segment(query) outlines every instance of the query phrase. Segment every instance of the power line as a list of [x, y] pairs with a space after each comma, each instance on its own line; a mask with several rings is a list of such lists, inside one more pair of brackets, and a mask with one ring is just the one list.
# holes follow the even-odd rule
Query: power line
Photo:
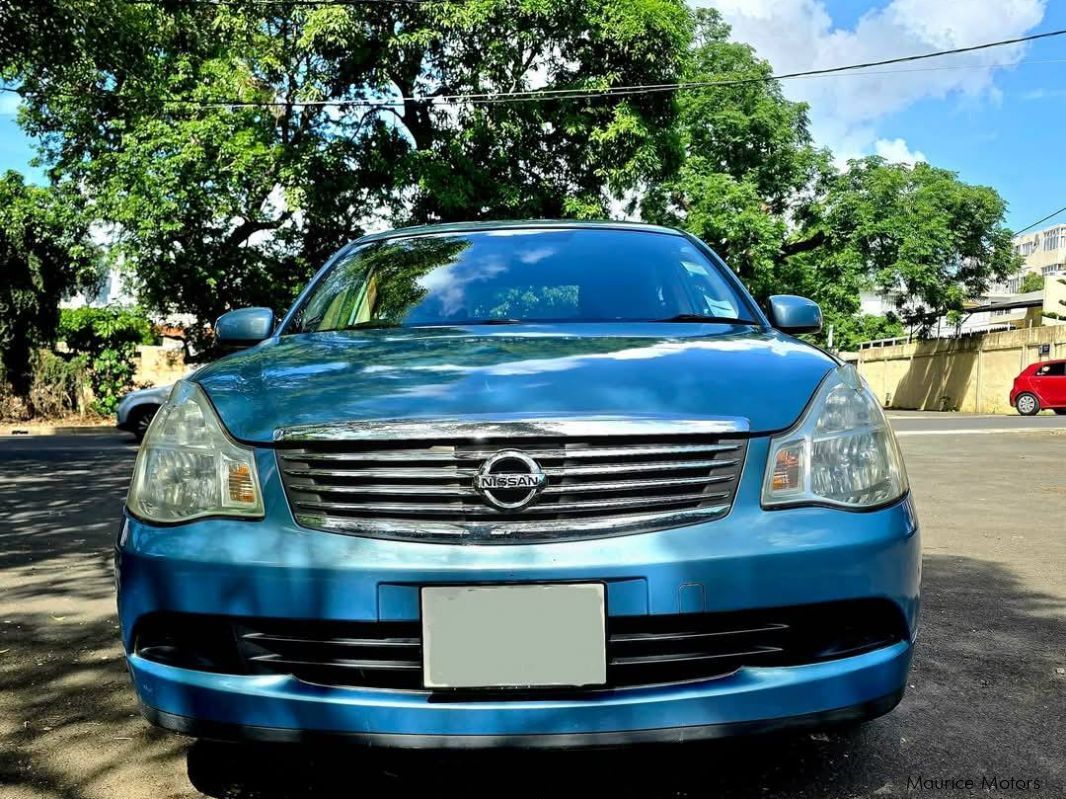
[[1064, 206], [1025, 227], [1015, 231], [1010, 235], [1016, 236], [1033, 228], [1065, 211], [1066, 211], [1066, 206]]
[[[181, 98], [164, 98], [163, 102], [172, 105], [203, 108], [301, 107], [345, 107], [380, 108], [395, 107], [409, 101], [434, 105], [449, 104], [463, 101], [479, 104], [537, 101], [543, 99], [586, 99], [679, 91], [825, 76], [886, 74], [893, 71], [855, 72], [875, 67], [924, 60], [1065, 35], [1066, 28], [1051, 31], [964, 47], [833, 67], [787, 73], [715, 80], [631, 85], [601, 89], [586, 89], [574, 88], [529, 90], [509, 92], [462, 93], [401, 97], [386, 100], [256, 101], [229, 100], [223, 101], [204, 101]], [[417, 3], [438, 2], [443, 0], [295, 0], [297, 2], [325, 4], [363, 4], [389, 2]], [[965, 68], [990, 68], [998, 65], [954, 65], [924, 69]], [[217, 4], [239, 0], [183, 0], [203, 4]], [[17, 89], [0, 87], [4, 91], [19, 93]], [[290, 2], [294, 0], [270, 0], [270, 2]], [[248, 2], [264, 2], [268, 0], [248, 0]], [[152, 0], [131, 0], [135, 2], [148, 2]]]
[[[538, 100], [543, 98], [556, 99], [584, 99], [730, 86], [794, 79], [846, 74], [860, 75], [891, 74], [892, 70], [861, 72], [855, 72], [873, 67], [904, 63], [992, 48], [1066, 34], [1066, 28], [1048, 32], [948, 50], [806, 71], [720, 80], [631, 85], [604, 89], [549, 89], [520, 91], [401, 97], [386, 101], [346, 100], [304, 101], [260, 101], [214, 102], [177, 100], [173, 102], [199, 107], [337, 107], [356, 106], [366, 108], [397, 106], [405, 102], [426, 102], [435, 105], [464, 101], [483, 103]], [[957, 68], [987, 68], [1012, 64], [989, 65], [972, 64], [897, 71], [904, 72]], [[216, 0], [196, 0], [200, 2], [213, 2]], [[1057, 59], [1048, 62], [1061, 62]]]
[[[709, 81], [703, 82], [638, 85], [597, 90], [567, 89], [545, 90], [530, 90], [526, 92], [501, 93], [495, 96], [505, 99], [518, 95], [558, 93], [603, 94], [611, 92], [628, 93], [638, 90], [658, 91], [695, 89], [709, 86], [728, 85], [734, 82], [771, 80], [776, 78], [764, 78], [760, 77], [727, 81]], [[846, 77], [860, 77], [870, 75], [903, 74], [962, 69], [986, 69], [1033, 65], [1056, 64], [1066, 63], [1066, 58], [1054, 59], [1030, 59], [1013, 62], [1002, 62], [982, 64], [957, 64], [896, 70], [872, 70], [854, 74], [838, 73], [827, 76]], [[249, 101], [249, 105], [283, 106], [288, 105], [299, 106], [321, 104], [344, 104], [361, 105], [371, 101], [352, 100], [348, 101]], [[417, 100], [453, 98], [489, 97], [488, 93], [483, 95], [456, 94], [422, 98], [406, 98]], [[15, 87], [0, 86], [0, 92], [20, 94], [21, 90]], [[389, 101], [380, 101], [386, 105], [400, 105], [404, 98], [397, 98]], [[797, 75], [791, 78], [812, 77], [822, 77], [827, 75]], [[172, 102], [182, 102], [181, 98], [174, 98]], [[218, 105], [231, 105], [221, 100]], [[775, 79], [785, 79], [785, 75]]]
[[[583, 99], [605, 96], [624, 96], [629, 94], [648, 93], [748, 84], [836, 74], [875, 67], [935, 58], [1065, 35], [1066, 29], [1057, 29], [1052, 31], [958, 48], [847, 65], [766, 76], [707, 81], [633, 85], [600, 90], [561, 89], [471, 94], [459, 94], [422, 97], [403, 97], [388, 101], [308, 101], [303, 103], [285, 102], [221, 102], [177, 101], [199, 107], [252, 107], [257, 106], [276, 107], [299, 106], [303, 107], [326, 106], [342, 107], [352, 105], [369, 108], [393, 106], [407, 101], [437, 104], [461, 101], [480, 102], [520, 101], [538, 100], [543, 97], [554, 99]], [[219, 0], [195, 0], [199, 2], [215, 2]]]

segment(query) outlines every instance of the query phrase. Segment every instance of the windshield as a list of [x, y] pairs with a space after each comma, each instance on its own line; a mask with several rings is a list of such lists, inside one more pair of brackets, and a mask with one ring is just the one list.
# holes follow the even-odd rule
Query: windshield
[[689, 321], [753, 319], [750, 307], [712, 262], [686, 238], [674, 235], [615, 229], [562, 229], [491, 230], [390, 239], [359, 246], [344, 254], [313, 288], [284, 332], [317, 332], [365, 327], [568, 322]]

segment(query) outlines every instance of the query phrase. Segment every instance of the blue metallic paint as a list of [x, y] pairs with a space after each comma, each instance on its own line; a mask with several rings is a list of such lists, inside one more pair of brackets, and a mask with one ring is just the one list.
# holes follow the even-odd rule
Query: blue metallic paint
[[824, 353], [776, 331], [741, 325], [628, 323], [394, 329], [282, 336], [219, 361], [196, 374], [233, 436], [243, 441], [270, 442], [276, 428], [365, 419], [449, 419], [519, 413], [527, 416], [576, 415], [686, 418], [747, 417], [754, 433], [785, 429], [798, 418], [816, 386], [837, 362]]
[[822, 330], [823, 320], [821, 310], [817, 304], [806, 298], [793, 295], [774, 295], [769, 298], [770, 317], [775, 327], [785, 332], [792, 333], [816, 332]]
[[274, 315], [271, 309], [263, 307], [249, 307], [231, 311], [219, 317], [215, 324], [215, 333], [219, 343], [234, 345], [248, 345], [258, 343], [269, 337], [274, 330]]
[[335, 688], [304, 683], [285, 676], [237, 677], [176, 669], [132, 656], [129, 662], [141, 700], [150, 707], [210, 721], [270, 728], [340, 732], [390, 733], [420, 735], [476, 735], [565, 734], [652, 730], [783, 718], [862, 704], [898, 690], [905, 683], [912, 653], [911, 643], [901, 643], [851, 658], [800, 667], [745, 669], [729, 677], [697, 683], [605, 692], [580, 700], [500, 700], [433, 703], [424, 694]]

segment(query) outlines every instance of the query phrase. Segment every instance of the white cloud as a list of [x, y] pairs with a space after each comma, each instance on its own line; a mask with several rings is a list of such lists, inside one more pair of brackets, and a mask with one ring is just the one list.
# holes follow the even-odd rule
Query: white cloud
[[893, 139], [878, 139], [874, 144], [874, 153], [892, 163], [900, 163], [913, 166], [916, 162], [928, 162], [925, 154], [920, 151], [911, 151], [903, 137]]
[[[967, 46], [1022, 35], [1032, 30], [1044, 17], [1046, 0], [968, 0], [964, 3], [935, 0], [894, 0], [866, 12], [851, 29], [836, 28], [822, 0], [695, 0], [695, 4], [717, 7], [732, 27], [734, 39], [752, 44], [760, 56], [769, 60], [777, 73], [810, 70]], [[1018, 62], [1025, 53], [1025, 45], [1012, 45], [913, 63], [873, 68], [871, 74], [855, 77], [812, 77], [786, 81], [782, 84], [788, 98], [810, 102], [812, 130], [817, 141], [831, 147], [841, 159], [869, 153], [882, 136], [877, 122], [923, 99], [956, 97], [968, 101], [998, 101], [999, 94], [994, 84], [995, 71]], [[949, 69], [944, 67], [976, 64], [976, 68]]]

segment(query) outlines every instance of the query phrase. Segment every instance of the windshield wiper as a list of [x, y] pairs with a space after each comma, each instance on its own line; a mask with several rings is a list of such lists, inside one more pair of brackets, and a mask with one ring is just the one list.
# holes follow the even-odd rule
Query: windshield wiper
[[314, 331], [319, 333], [374, 329], [378, 329], [397, 328], [402, 326], [394, 322], [390, 322], [382, 320], [368, 320], [370, 321], [359, 322], [347, 325], [331, 328], [325, 328]]
[[673, 316], [659, 319], [649, 320], [653, 322], [664, 323], [684, 323], [688, 322], [699, 323], [718, 323], [752, 325], [757, 325], [757, 321], [736, 317], [688, 313], [682, 313]]
[[523, 320], [511, 318], [490, 318], [486, 319], [476, 319], [449, 321], [444, 321], [425, 323], [416, 323], [411, 326], [417, 327], [456, 327], [486, 325], [513, 325], [526, 324]]

